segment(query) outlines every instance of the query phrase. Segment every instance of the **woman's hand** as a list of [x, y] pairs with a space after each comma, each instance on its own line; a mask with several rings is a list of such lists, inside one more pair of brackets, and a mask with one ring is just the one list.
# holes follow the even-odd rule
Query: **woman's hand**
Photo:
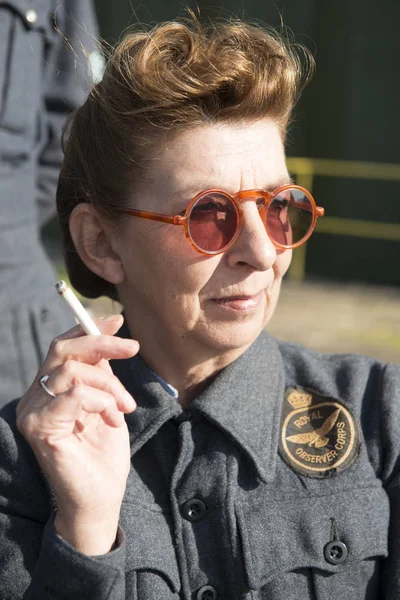
[[[129, 437], [124, 415], [133, 411], [137, 405], [118, 379], [113, 374], [107, 359], [120, 359], [132, 357], [138, 352], [139, 346], [136, 341], [112, 336], [122, 326], [122, 315], [96, 320], [102, 336], [90, 336], [83, 334], [81, 327], [77, 326], [54, 340], [36, 379], [17, 406], [17, 427], [29, 443], [57, 498], [58, 508], [55, 525], [59, 534], [83, 553], [95, 555], [108, 552], [115, 541], [120, 509], [130, 467], [130, 450]], [[42, 389], [38, 382], [40, 377], [48, 374], [47, 386], [55, 395], [54, 399]]]

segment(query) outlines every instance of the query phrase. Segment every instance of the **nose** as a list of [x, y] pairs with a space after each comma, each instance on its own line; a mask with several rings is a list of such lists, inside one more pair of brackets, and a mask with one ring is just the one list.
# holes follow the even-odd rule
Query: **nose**
[[253, 200], [249, 199], [241, 203], [241, 208], [243, 212], [243, 225], [240, 233], [237, 239], [231, 248], [226, 252], [226, 258], [229, 266], [233, 268], [238, 265], [248, 265], [252, 270], [265, 271], [272, 267], [277, 257], [277, 251], [268, 235], [256, 204]]

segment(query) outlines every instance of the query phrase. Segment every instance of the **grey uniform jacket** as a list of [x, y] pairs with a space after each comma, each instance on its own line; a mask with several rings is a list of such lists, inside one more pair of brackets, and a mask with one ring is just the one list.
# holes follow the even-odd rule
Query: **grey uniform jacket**
[[[0, 0], [0, 405], [25, 392], [37, 371], [51, 340], [58, 334], [75, 325], [70, 313], [58, 299], [54, 289], [55, 274], [40, 242], [40, 227], [55, 214], [55, 196], [58, 174], [62, 159], [61, 142], [61, 130], [67, 113], [83, 101], [90, 87], [89, 63], [84, 53], [94, 58], [96, 28], [91, 0]], [[62, 33], [56, 32], [55, 23]]]
[[0, 600], [214, 600], [399, 600], [400, 588], [400, 368], [356, 355], [323, 355], [295, 345], [281, 344], [264, 332], [240, 358], [222, 371], [185, 411], [166, 390], [140, 358], [114, 362], [113, 370], [136, 398], [138, 409], [127, 418], [131, 439], [132, 466], [121, 511], [118, 547], [105, 556], [84, 557], [55, 533], [53, 523], [55, 504], [31, 450], [15, 429], [15, 402], [1, 410], [0, 429]]

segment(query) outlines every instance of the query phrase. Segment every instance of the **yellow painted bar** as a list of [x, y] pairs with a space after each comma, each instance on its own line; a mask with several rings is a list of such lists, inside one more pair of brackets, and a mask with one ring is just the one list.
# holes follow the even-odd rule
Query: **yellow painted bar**
[[392, 163], [380, 163], [356, 161], [351, 161], [297, 157], [288, 157], [286, 162], [290, 172], [298, 176], [303, 175], [342, 177], [395, 181], [400, 181], [400, 165]]
[[[314, 176], [321, 176], [380, 180], [385, 181], [400, 181], [400, 164], [380, 163], [299, 157], [287, 157], [287, 164], [289, 172], [296, 176], [296, 183], [312, 192]], [[400, 224], [386, 223], [331, 217], [327, 216], [317, 222], [316, 232], [337, 235], [345, 235], [357, 237], [395, 241], [400, 241]], [[306, 255], [306, 244], [294, 250], [292, 262], [288, 275], [291, 280], [302, 281], [305, 275]]]
[[[303, 281], [305, 277], [306, 265], [307, 244], [305, 243], [293, 252], [291, 264], [287, 276], [290, 280], [299, 282]], [[313, 185], [313, 176], [312, 172], [295, 173], [289, 168], [292, 173], [296, 175], [296, 184], [305, 188], [311, 192]]]
[[375, 239], [380, 239], [394, 241], [400, 241], [400, 224], [396, 224], [350, 219], [331, 217], [326, 217], [318, 220], [315, 232], [339, 235], [345, 235]]
[[307, 250], [306, 248], [306, 244], [303, 245], [294, 250], [293, 251], [292, 260], [287, 275], [288, 279], [292, 281], [300, 282], [304, 280], [305, 275], [306, 261], [306, 254]]

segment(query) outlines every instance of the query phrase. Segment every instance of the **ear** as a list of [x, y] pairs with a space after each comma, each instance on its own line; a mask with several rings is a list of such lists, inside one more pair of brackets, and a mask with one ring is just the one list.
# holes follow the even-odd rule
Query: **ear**
[[81, 259], [90, 270], [107, 281], [116, 285], [122, 283], [125, 278], [125, 273], [122, 262], [119, 256], [112, 247], [111, 238], [114, 226], [98, 213], [96, 209], [90, 204], [86, 203], [80, 203], [74, 209], [71, 214], [69, 222], [70, 233], [76, 249]]

